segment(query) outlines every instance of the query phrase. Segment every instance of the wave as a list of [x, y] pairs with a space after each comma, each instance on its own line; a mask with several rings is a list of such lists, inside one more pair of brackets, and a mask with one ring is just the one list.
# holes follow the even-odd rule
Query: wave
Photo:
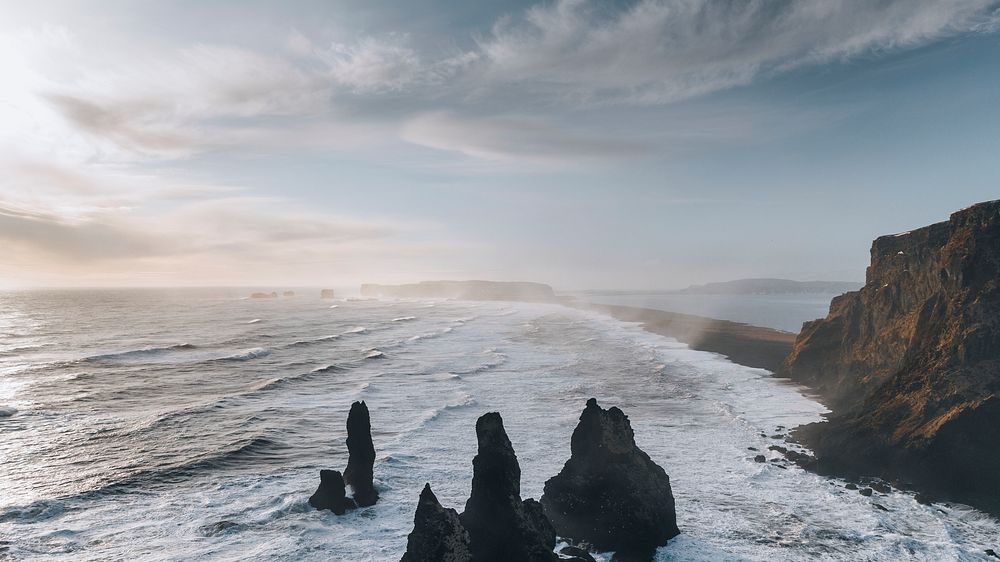
[[416, 316], [402, 316], [404, 317], [400, 317], [392, 319], [392, 322], [400, 322], [416, 320]]
[[318, 367], [310, 371], [310, 373], [338, 372], [343, 372], [349, 369], [339, 365], [331, 364], [322, 367]]
[[234, 354], [218, 358], [217, 361], [247, 361], [266, 356], [271, 353], [269, 349], [260, 347], [255, 347]]
[[339, 305], [335, 304], [331, 305], [328, 307], [331, 309], [339, 308]]
[[249, 321], [245, 323], [247, 324], [256, 324], [261, 322], [261, 319], [257, 318]]
[[380, 359], [385, 357], [385, 354], [383, 352], [376, 349], [372, 349], [366, 354], [364, 358], [367, 359]]
[[83, 359], [85, 361], [108, 361], [123, 360], [156, 356], [178, 351], [186, 351], [196, 349], [195, 345], [185, 343], [159, 347], [149, 347], [140, 349], [109, 353], [90, 356]]
[[286, 345], [286, 347], [296, 347], [312, 345], [320, 343], [337, 339], [341, 337], [340, 335], [330, 335], [308, 340], [298, 340]]
[[348, 330], [343, 333], [344, 334], [353, 334], [364, 333], [368, 330], [367, 329], [366, 327], [359, 326]]

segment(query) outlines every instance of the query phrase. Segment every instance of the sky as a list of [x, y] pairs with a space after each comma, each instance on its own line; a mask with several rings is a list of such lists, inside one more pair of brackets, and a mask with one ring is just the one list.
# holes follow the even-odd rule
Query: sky
[[991, 0], [551, 0], [546, 2], [429, 0], [216, 1], [50, 0], [30, 3], [3, 0], [0, 8], [0, 287], [238, 285], [328, 286], [467, 278], [541, 281], [562, 288], [664, 289], [748, 277], [863, 281], [872, 238], [947, 219], [949, 213], [1000, 194], [1000, 2]]

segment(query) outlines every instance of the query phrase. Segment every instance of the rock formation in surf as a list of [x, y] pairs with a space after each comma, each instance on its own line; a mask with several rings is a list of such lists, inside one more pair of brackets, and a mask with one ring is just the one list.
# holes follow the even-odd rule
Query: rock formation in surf
[[520, 468], [500, 415], [494, 412], [486, 414], [479, 418], [476, 425], [478, 452], [473, 461], [473, 473], [472, 492], [460, 521], [469, 532], [473, 557], [478, 562], [499, 562], [516, 561], [530, 562], [553, 561], [559, 559], [553, 551], [555, 544], [555, 532], [538, 503], [533, 500], [522, 501], [520, 497]]
[[335, 295], [333, 289], [322, 289], [321, 291], [320, 298], [323, 299], [333, 299]]
[[310, 505], [319, 510], [329, 509], [338, 515], [343, 515], [346, 511], [358, 507], [352, 499], [346, 497], [346, 486], [342, 475], [339, 471], [322, 469], [320, 473], [320, 484], [317, 490], [308, 500]]
[[469, 542], [469, 535], [462, 523], [456, 510], [442, 507], [428, 484], [426, 484], [420, 495], [414, 518], [414, 527], [407, 540], [407, 549], [400, 562], [472, 562], [472, 557]]
[[541, 502], [546, 514], [561, 537], [588, 542], [597, 550], [613, 550], [636, 559], [650, 559], [656, 548], [679, 534], [669, 476], [636, 445], [628, 417], [618, 408], [602, 409], [594, 398], [590, 398], [571, 437], [571, 456], [560, 473], [546, 482]]
[[365, 402], [361, 401], [352, 403], [347, 422], [347, 437], [346, 442], [349, 453], [349, 458], [347, 466], [343, 474], [345, 482], [352, 487], [354, 499], [361, 508], [374, 505], [379, 497], [373, 482], [373, 468], [376, 455], [371, 435], [371, 427], [369, 411]]
[[819, 391], [834, 411], [829, 421], [800, 428], [795, 435], [814, 450], [820, 471], [848, 474], [877, 474], [892, 480], [909, 481], [934, 494], [960, 500], [998, 513], [1000, 507], [1000, 404], [1000, 201], [991, 201], [953, 213], [948, 221], [896, 235], [880, 237], [873, 242], [865, 287], [832, 300], [828, 317], [805, 324], [780, 373]]

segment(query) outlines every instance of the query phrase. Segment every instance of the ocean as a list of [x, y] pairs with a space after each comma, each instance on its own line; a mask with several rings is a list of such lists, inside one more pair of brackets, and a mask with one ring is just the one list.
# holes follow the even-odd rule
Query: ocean
[[[844, 482], [771, 462], [755, 463], [749, 446], [767, 452], [790, 427], [822, 419], [824, 407], [787, 382], [596, 313], [552, 305], [497, 302], [320, 300], [318, 290], [291, 298], [247, 299], [242, 289], [29, 291], [0, 293], [0, 560], [398, 560], [404, 551], [420, 489], [428, 481], [443, 504], [461, 511], [470, 491], [476, 418], [487, 411], [500, 411], [522, 468], [522, 496], [539, 498], [544, 483], [569, 457], [570, 435], [588, 397], [623, 409], [630, 417], [638, 444], [671, 475], [681, 535], [657, 553], [660, 561], [903, 560], [979, 560], [1000, 542], [996, 520], [963, 505], [920, 505], [905, 491], [865, 497], [844, 488]], [[321, 468], [343, 469], [347, 463], [345, 422], [351, 402], [365, 399], [371, 411], [379, 504], [340, 516], [308, 507]]]

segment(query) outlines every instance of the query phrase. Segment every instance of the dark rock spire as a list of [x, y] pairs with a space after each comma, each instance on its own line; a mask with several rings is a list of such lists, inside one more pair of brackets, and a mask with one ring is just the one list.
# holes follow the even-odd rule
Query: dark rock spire
[[371, 425], [369, 412], [365, 401], [352, 403], [347, 422], [347, 445], [349, 453], [349, 458], [347, 466], [343, 474], [345, 483], [351, 486], [354, 494], [354, 499], [360, 507], [375, 505], [379, 497], [373, 483], [373, 468], [376, 455], [371, 435]]
[[555, 532], [535, 500], [522, 501], [520, 497], [520, 468], [500, 415], [494, 412], [486, 414], [479, 418], [476, 425], [478, 452], [473, 461], [473, 472], [472, 492], [461, 519], [470, 536], [473, 558], [478, 562], [499, 562], [516, 561], [529, 562], [558, 560], [553, 551], [555, 544]]
[[472, 562], [469, 540], [469, 536], [455, 510], [442, 507], [433, 493], [429, 484], [425, 484], [420, 496], [414, 518], [414, 527], [408, 538], [406, 552], [400, 562]]
[[571, 456], [559, 474], [546, 482], [541, 502], [546, 514], [560, 536], [586, 542], [599, 550], [612, 550], [631, 559], [650, 559], [656, 548], [678, 534], [673, 496], [668, 475], [636, 445], [628, 417], [618, 408], [602, 409], [593, 397], [587, 403], [571, 439]]

